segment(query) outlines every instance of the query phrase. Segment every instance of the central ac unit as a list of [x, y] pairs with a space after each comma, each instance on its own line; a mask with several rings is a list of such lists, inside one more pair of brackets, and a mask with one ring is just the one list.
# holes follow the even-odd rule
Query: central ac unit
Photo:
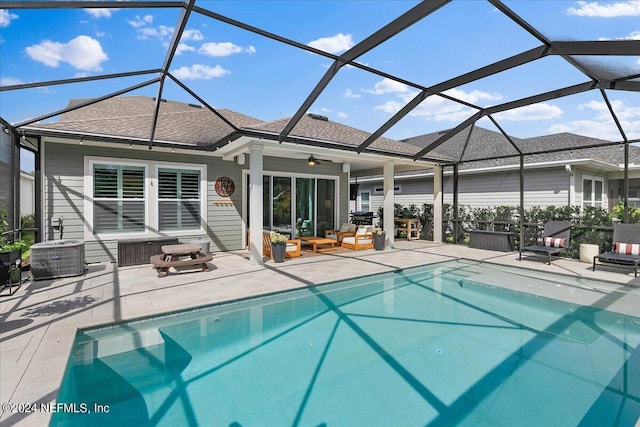
[[35, 280], [57, 278], [82, 275], [85, 271], [84, 252], [84, 242], [77, 240], [53, 240], [35, 244], [31, 246], [30, 251], [31, 272]]

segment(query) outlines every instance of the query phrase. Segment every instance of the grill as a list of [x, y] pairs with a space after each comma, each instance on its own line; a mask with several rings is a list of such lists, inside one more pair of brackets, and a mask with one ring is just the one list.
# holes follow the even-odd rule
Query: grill
[[372, 212], [360, 211], [356, 211], [351, 214], [351, 223], [358, 225], [372, 225], [373, 221], [374, 213]]

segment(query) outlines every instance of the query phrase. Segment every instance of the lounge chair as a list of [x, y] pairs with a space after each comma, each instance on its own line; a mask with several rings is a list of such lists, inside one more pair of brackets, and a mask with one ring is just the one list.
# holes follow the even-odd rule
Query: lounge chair
[[530, 252], [542, 256], [546, 256], [548, 264], [551, 264], [551, 255], [557, 255], [561, 252], [569, 249], [570, 239], [570, 233], [571, 225], [569, 221], [547, 221], [544, 226], [542, 241], [538, 244], [524, 247], [519, 249], [519, 257], [518, 259], [520, 262], [523, 252]]
[[614, 246], [612, 251], [607, 252], [594, 256], [593, 263], [593, 271], [595, 271], [596, 265], [596, 259], [602, 263], [615, 264], [633, 267], [634, 275], [637, 278], [638, 265], [640, 261], [640, 224], [614, 224], [613, 241]]
[[341, 246], [344, 248], [353, 249], [351, 250], [374, 249], [373, 238], [373, 227], [359, 227], [356, 232], [354, 236], [343, 237]]
[[[285, 257], [291, 258], [294, 257], [301, 257], [301, 239], [290, 239], [286, 241]], [[263, 233], [263, 254], [273, 259], [273, 255], [271, 249], [271, 238], [270, 231], [265, 230]]]
[[350, 223], [345, 223], [341, 225], [340, 229], [325, 230], [325, 238], [329, 239], [336, 240], [336, 243], [340, 246], [344, 237], [355, 236], [357, 225]]

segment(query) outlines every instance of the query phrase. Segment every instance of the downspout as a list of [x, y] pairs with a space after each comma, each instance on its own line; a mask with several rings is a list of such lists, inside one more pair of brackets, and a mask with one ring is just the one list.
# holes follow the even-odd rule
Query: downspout
[[571, 164], [566, 164], [565, 167], [566, 172], [569, 174], [569, 185], [568, 204], [570, 207], [575, 205], [575, 175], [573, 170]]

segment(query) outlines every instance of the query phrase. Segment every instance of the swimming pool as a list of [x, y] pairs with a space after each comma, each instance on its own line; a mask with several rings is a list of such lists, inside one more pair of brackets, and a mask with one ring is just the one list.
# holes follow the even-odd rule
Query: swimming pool
[[[76, 405], [53, 415], [52, 426], [137, 425], [308, 426], [420, 426], [431, 425], [552, 426], [557, 425], [632, 426], [640, 416], [640, 318], [602, 310], [612, 297], [598, 290], [602, 283], [469, 261], [454, 261], [388, 273], [79, 332], [57, 401]], [[598, 301], [590, 306], [544, 297], [544, 290], [558, 287], [561, 282], [568, 296], [585, 292], [595, 294]], [[514, 291], [514, 287], [530, 289], [527, 293]]]

